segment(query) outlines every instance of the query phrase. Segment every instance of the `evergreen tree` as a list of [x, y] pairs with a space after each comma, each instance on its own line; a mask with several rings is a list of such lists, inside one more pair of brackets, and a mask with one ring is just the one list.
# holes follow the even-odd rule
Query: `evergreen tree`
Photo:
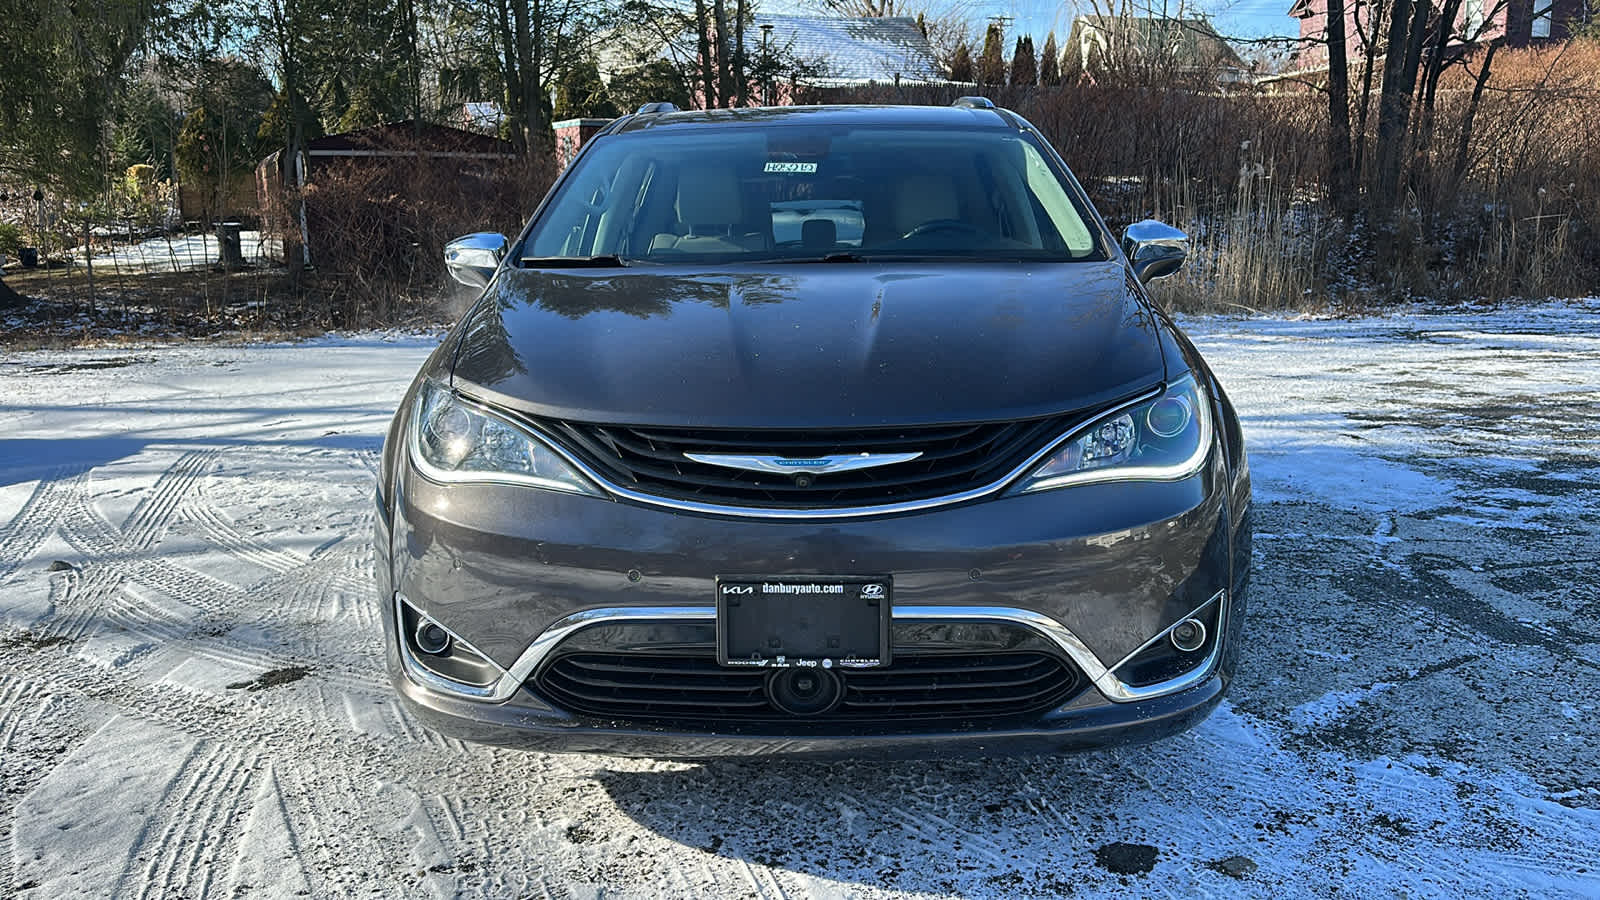
[[1037, 71], [1034, 48], [1031, 36], [1020, 36], [1016, 42], [1010, 72], [1010, 85], [1014, 87], [1031, 87], [1037, 83]]
[[951, 57], [949, 65], [949, 77], [951, 81], [963, 83], [972, 83], [975, 79], [974, 66], [969, 47], [964, 39], [956, 47]]
[[324, 135], [319, 121], [304, 98], [300, 97], [298, 103], [291, 103], [286, 90], [280, 90], [275, 95], [263, 115], [256, 135], [258, 147], [264, 155], [286, 146], [292, 132], [291, 107], [299, 110], [302, 140], [311, 140]]
[[999, 23], [991, 23], [987, 29], [982, 54], [977, 65], [977, 82], [981, 85], [1001, 85], [1005, 83], [1006, 65], [1002, 50], [1003, 32]]
[[578, 118], [614, 118], [620, 114], [609, 97], [593, 59], [587, 59], [573, 65], [563, 76], [558, 84], [556, 105], [553, 114], [554, 121]]
[[1061, 82], [1060, 54], [1054, 32], [1050, 31], [1044, 45], [1040, 62], [1040, 74], [1039, 81], [1041, 85], [1049, 87], [1058, 86]]
[[667, 60], [658, 59], [614, 75], [606, 90], [616, 107], [623, 111], [631, 111], [646, 103], [655, 102], [670, 102], [682, 109], [688, 109], [691, 104], [689, 92], [679, 69]]
[[105, 184], [110, 152], [108, 123], [116, 122], [130, 66], [146, 36], [153, 5], [135, 0], [100, 0], [83, 8], [63, 0], [0, 0], [0, 175], [11, 181], [46, 185], [72, 198], [92, 198]]

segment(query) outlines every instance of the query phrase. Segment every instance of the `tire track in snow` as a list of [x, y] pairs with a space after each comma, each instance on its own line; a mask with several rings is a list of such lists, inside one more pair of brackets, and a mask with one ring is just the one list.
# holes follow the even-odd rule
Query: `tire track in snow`
[[87, 469], [80, 467], [61, 467], [39, 482], [18, 513], [7, 524], [0, 528], [0, 583], [2, 583], [22, 566], [61, 522], [68, 510], [70, 495], [80, 487], [87, 475]]
[[309, 557], [291, 548], [283, 548], [244, 532], [218, 508], [218, 488], [224, 477], [217, 474], [223, 459], [220, 454], [209, 459], [194, 493], [186, 499], [181, 508], [181, 516], [199, 526], [203, 537], [213, 546], [241, 559], [278, 574], [292, 572], [308, 562]]
[[[128, 519], [132, 527], [121, 532], [102, 516], [82, 490], [71, 502], [73, 516], [63, 528], [65, 538], [89, 559], [82, 569], [82, 583], [67, 595], [75, 609], [70, 625], [55, 625], [51, 631], [75, 638], [85, 637], [97, 617], [139, 636], [148, 638], [167, 651], [183, 648], [191, 655], [252, 669], [271, 670], [306, 662], [304, 656], [228, 638], [227, 632], [240, 621], [239, 612], [263, 599], [250, 592], [150, 553], [174, 518], [182, 500], [217, 454], [213, 449], [186, 454], [164, 473]], [[121, 589], [125, 581], [152, 588], [199, 611], [191, 620], [141, 598], [136, 591]], [[371, 691], [375, 680], [349, 665], [326, 670], [323, 680], [354, 691]], [[284, 579], [295, 590], [322, 588], [304, 576]]]
[[[239, 621], [252, 623], [270, 635], [289, 635], [300, 653], [317, 661], [323, 681], [363, 695], [382, 694], [386, 680], [382, 650], [382, 632], [374, 613], [364, 617], [345, 615], [342, 600], [347, 593], [335, 587], [359, 565], [359, 553], [344, 552], [314, 559], [298, 569], [257, 583], [244, 593], [255, 600], [249, 615], [239, 615]], [[330, 631], [339, 640], [331, 646], [327, 636]], [[352, 607], [374, 606], [375, 599]]]
[[16, 731], [24, 715], [24, 697], [32, 697], [32, 691], [38, 686], [27, 681], [19, 679], [0, 683], [0, 751], [9, 751], [13, 749], [12, 743]]
[[198, 525], [202, 535], [210, 545], [246, 562], [275, 573], [289, 573], [304, 565], [308, 558], [290, 549], [281, 549], [243, 533], [216, 508], [206, 503], [185, 503], [182, 512], [184, 519]]
[[136, 850], [147, 858], [137, 896], [142, 900], [152, 900], [173, 896], [207, 897], [218, 865], [231, 859], [230, 851], [239, 839], [238, 812], [249, 796], [259, 757], [246, 749], [208, 742], [205, 757], [187, 759], [178, 791], [169, 790], [161, 809], [166, 820], [152, 843]]
[[[32, 683], [52, 685], [53, 690], [112, 707], [113, 711], [149, 721], [207, 741], [251, 747], [275, 760], [298, 760], [311, 770], [327, 769], [358, 772], [376, 782], [402, 778], [467, 777], [488, 766], [488, 750], [462, 745], [463, 752], [418, 753], [416, 744], [395, 736], [371, 735], [352, 731], [346, 718], [332, 722], [303, 703], [269, 703], [258, 700], [258, 695], [241, 691], [224, 694], [201, 694], [166, 682], [149, 683], [122, 669], [107, 670], [82, 665], [81, 660], [64, 653], [35, 652], [0, 656], [0, 677], [20, 678]], [[270, 690], [278, 692], [295, 690], [299, 685], [284, 685]]]
[[[136, 886], [141, 897], [148, 896], [148, 888], [153, 875], [165, 857], [164, 851], [172, 844], [172, 833], [180, 827], [181, 817], [173, 812], [175, 806], [180, 811], [187, 808], [188, 802], [205, 780], [219, 751], [219, 745], [204, 740], [194, 744], [162, 788], [160, 794], [163, 800], [151, 817], [147, 818], [129, 851], [127, 863], [112, 894], [118, 896], [126, 895]], [[142, 879], [135, 880], [135, 870], [140, 860], [144, 861]]]
[[49, 679], [33, 678], [6, 671], [6, 659], [9, 655], [49, 653], [58, 656], [65, 655], [51, 648], [11, 649], [0, 647], [0, 896], [16, 883], [15, 822], [14, 809], [27, 794], [54, 771], [68, 749], [78, 745], [89, 729], [83, 721], [83, 711], [65, 702]]
[[[390, 779], [332, 767], [296, 767], [281, 781], [292, 818], [307, 834], [301, 846], [316, 856], [317, 863], [305, 866], [315, 896], [333, 896], [351, 892], [341, 876], [382, 874], [371, 892], [384, 896], [404, 898], [416, 894], [415, 887], [405, 891], [403, 874], [415, 869], [403, 846], [407, 836], [396, 831], [386, 837], [374, 832], [374, 824], [402, 823], [408, 811], [394, 807], [395, 793], [378, 794], [376, 789]], [[356, 789], [351, 780], [360, 776], [370, 787], [366, 794]]]

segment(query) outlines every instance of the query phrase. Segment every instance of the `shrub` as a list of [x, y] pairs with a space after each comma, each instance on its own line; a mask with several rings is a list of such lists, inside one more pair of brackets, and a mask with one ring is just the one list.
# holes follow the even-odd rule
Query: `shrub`
[[[1312, 307], [1421, 297], [1462, 300], [1585, 295], [1600, 285], [1600, 143], [1590, 139], [1590, 121], [1600, 104], [1600, 41], [1581, 39], [1550, 47], [1498, 51], [1463, 154], [1461, 144], [1481, 55], [1447, 69], [1429, 132], [1415, 116], [1402, 195], [1381, 200], [1390, 213], [1380, 227], [1332, 208], [1326, 181], [1326, 95], [1219, 93], [1215, 82], [1193, 77], [1145, 77], [1136, 72], [1039, 88], [983, 87], [985, 95], [1031, 120], [1067, 161], [1115, 232], [1143, 217], [1158, 217], [1190, 232], [1194, 247], [1192, 264], [1154, 289], [1157, 296], [1191, 309]], [[873, 85], [816, 93], [820, 102], [948, 104], [972, 88]]]
[[[401, 306], [437, 297], [447, 282], [442, 253], [444, 243], [465, 233], [489, 230], [515, 236], [553, 179], [553, 162], [541, 157], [493, 160], [427, 157], [422, 155], [343, 161], [318, 168], [301, 197], [285, 197], [284, 210], [295, 210], [304, 199], [312, 262], [327, 295], [328, 313], [336, 325], [351, 326], [389, 321]], [[294, 260], [298, 258], [298, 221], [284, 215], [274, 224]]]

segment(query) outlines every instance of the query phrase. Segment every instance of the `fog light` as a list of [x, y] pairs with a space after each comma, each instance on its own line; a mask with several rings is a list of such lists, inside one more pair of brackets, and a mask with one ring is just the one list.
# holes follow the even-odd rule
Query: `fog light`
[[424, 619], [420, 624], [415, 634], [415, 640], [418, 647], [422, 652], [432, 655], [438, 655], [443, 653], [450, 647], [451, 639], [447, 631], [431, 620]]
[[1205, 644], [1206, 636], [1206, 628], [1200, 621], [1193, 619], [1187, 619], [1175, 625], [1170, 634], [1170, 641], [1175, 648], [1184, 652], [1193, 652], [1199, 649]]

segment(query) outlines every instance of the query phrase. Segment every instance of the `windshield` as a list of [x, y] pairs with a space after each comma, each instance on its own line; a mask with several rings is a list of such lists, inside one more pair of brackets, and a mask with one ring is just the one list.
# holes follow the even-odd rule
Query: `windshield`
[[706, 128], [621, 134], [602, 138], [582, 158], [539, 219], [522, 253], [523, 259], [549, 261], [616, 258], [615, 262], [746, 262], [764, 260], [939, 258], [1064, 261], [1099, 257], [1096, 243], [1074, 196], [1031, 135], [1009, 130], [958, 131], [930, 128], [790, 125], [766, 128]]

